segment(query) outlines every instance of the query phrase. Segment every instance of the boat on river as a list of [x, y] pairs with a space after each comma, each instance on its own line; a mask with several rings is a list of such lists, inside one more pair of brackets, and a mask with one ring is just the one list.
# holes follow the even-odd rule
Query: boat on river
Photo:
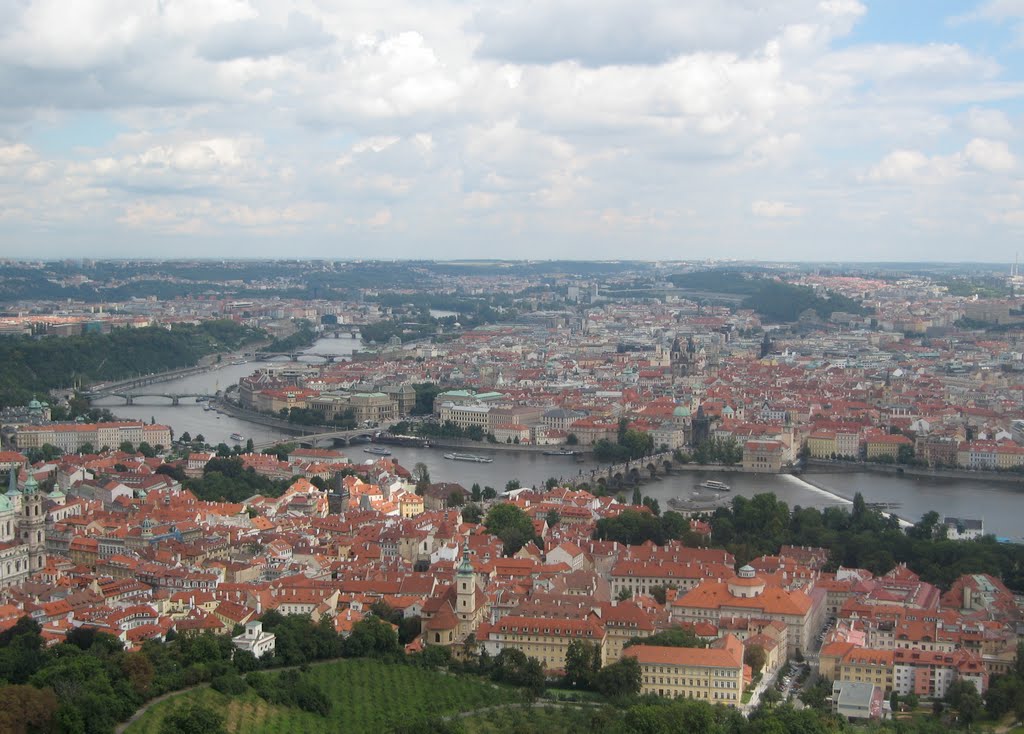
[[381, 456], [391, 456], [391, 451], [387, 449], [382, 447], [375, 446], [373, 447], [365, 448], [364, 453]]
[[731, 487], [725, 483], [717, 480], [705, 480], [698, 485], [702, 488], [715, 491], [726, 492], [731, 491]]
[[447, 453], [443, 455], [445, 459], [480, 463], [493, 463], [493, 458], [492, 458], [469, 454], [455, 453]]
[[547, 450], [542, 452], [543, 455], [548, 456], [575, 456], [576, 452], [573, 450], [562, 449], [560, 450]]
[[230, 439], [239, 442], [246, 441], [247, 439], [245, 436], [239, 433], [235, 432], [235, 433], [230, 434]]

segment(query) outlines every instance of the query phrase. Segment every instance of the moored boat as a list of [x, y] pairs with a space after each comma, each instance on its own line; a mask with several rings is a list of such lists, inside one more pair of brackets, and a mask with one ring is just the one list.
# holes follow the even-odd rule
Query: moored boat
[[716, 480], [705, 480], [698, 485], [702, 488], [717, 491], [723, 491], [721, 492], [731, 491], [731, 487], [723, 482]]
[[482, 463], [492, 463], [494, 459], [487, 457], [479, 456], [470, 454], [452, 453], [447, 453], [443, 455], [445, 459], [460, 461], [464, 461]]

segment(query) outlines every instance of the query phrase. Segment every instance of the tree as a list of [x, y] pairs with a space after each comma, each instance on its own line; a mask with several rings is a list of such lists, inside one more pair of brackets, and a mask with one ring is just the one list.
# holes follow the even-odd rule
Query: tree
[[398, 654], [400, 650], [397, 634], [389, 622], [379, 619], [375, 616], [369, 616], [355, 624], [349, 637], [344, 640], [343, 647], [343, 654], [347, 657], [364, 657], [368, 656], [381, 657]]
[[545, 518], [546, 523], [550, 528], [558, 524], [560, 520], [560, 515], [557, 510], [553, 508], [546, 513]]
[[983, 702], [974, 684], [967, 680], [960, 679], [953, 682], [947, 689], [945, 700], [957, 710], [960, 721], [968, 727], [977, 719], [983, 708]]
[[628, 600], [632, 598], [632, 591], [627, 587], [623, 587], [616, 596], [617, 601], [624, 601]]
[[134, 454], [135, 452], [135, 448], [132, 442], [126, 440], [121, 443], [119, 447], [120, 451], [125, 453]]
[[416, 615], [411, 617], [403, 617], [399, 623], [398, 637], [400, 645], [407, 645], [420, 635], [422, 627], [422, 620], [420, 616]]
[[743, 660], [745, 664], [751, 667], [753, 675], [757, 676], [762, 670], [766, 662], [767, 658], [766, 652], [762, 646], [755, 644], [747, 646], [744, 653]]
[[422, 462], [417, 462], [413, 467], [412, 476], [416, 484], [416, 494], [423, 495], [426, 489], [430, 485], [431, 481], [429, 470], [426, 464]]
[[22, 734], [28, 732], [48, 732], [53, 730], [52, 725], [53, 716], [58, 707], [58, 700], [53, 690], [49, 688], [42, 689], [28, 685], [6, 685], [0, 688], [0, 731]]
[[179, 441], [184, 444], [192, 443], [192, 438], [189, 432], [185, 431], [180, 435]]
[[447, 503], [449, 507], [461, 507], [463, 504], [465, 499], [463, 493], [457, 490], [453, 490], [449, 495]]
[[633, 491], [631, 504], [635, 506], [641, 506], [643, 502], [640, 488], [637, 486]]
[[461, 511], [463, 522], [474, 524], [479, 523], [483, 516], [482, 508], [478, 505], [474, 504], [468, 504], [462, 507]]
[[494, 499], [497, 497], [497, 493], [495, 489], [489, 486], [485, 486], [482, 492], [482, 497], [485, 501]]
[[566, 650], [564, 683], [569, 686], [589, 689], [593, 684], [596, 676], [601, 667], [601, 657], [599, 645], [582, 640], [571, 640]]
[[473, 483], [471, 490], [471, 498], [472, 502], [477, 503], [481, 502], [482, 496], [482, 492], [481, 487], [479, 483]]
[[696, 635], [692, 630], [679, 627], [674, 627], [646, 637], [633, 637], [626, 643], [625, 647], [637, 645], [645, 645], [665, 647], [703, 648], [707, 646], [706, 641]]
[[245, 451], [246, 453], [250, 454], [254, 452], [254, 442], [252, 438], [248, 438], [246, 442]]
[[673, 587], [666, 585], [653, 585], [649, 590], [651, 595], [659, 605], [664, 606], [667, 600], [667, 591]]
[[642, 501], [643, 506], [648, 507], [651, 511], [653, 515], [658, 516], [660, 515], [660, 505], [657, 499], [645, 496]]
[[506, 484], [505, 488], [506, 492], [510, 492], [521, 488], [522, 486], [518, 479], [510, 479]]
[[915, 455], [914, 448], [912, 445], [900, 445], [898, 448], [897, 463], [904, 464], [912, 463]]
[[782, 700], [782, 694], [773, 687], [767, 687], [761, 695], [761, 702], [765, 707], [770, 709]]
[[152, 458], [156, 456], [156, 450], [147, 442], [144, 441], [139, 443], [137, 449], [139, 453], [148, 458]]
[[197, 434], [194, 439], [195, 444], [196, 443], [205, 444], [205, 438], [203, 434]]
[[92, 443], [86, 442], [79, 447], [78, 453], [84, 455], [95, 454], [96, 452], [94, 447]]
[[573, 433], [569, 433], [566, 438], [566, 444], [570, 446], [576, 446], [579, 442], [577, 436]]
[[604, 667], [595, 676], [594, 689], [606, 697], [629, 696], [638, 694], [641, 688], [642, 674], [639, 662], [633, 657], [624, 657], [620, 661]]
[[513, 555], [526, 543], [535, 538], [535, 534], [532, 519], [520, 508], [513, 504], [503, 503], [490, 508], [483, 523], [488, 532], [501, 538], [503, 542], [505, 555]]
[[222, 714], [210, 708], [200, 705], [192, 705], [192, 706], [176, 709], [166, 716], [161, 724], [159, 734], [225, 734], [224, 719]]

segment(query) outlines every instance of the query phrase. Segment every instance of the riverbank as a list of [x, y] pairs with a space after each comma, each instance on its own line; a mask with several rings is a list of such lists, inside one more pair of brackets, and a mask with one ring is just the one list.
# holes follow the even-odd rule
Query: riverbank
[[828, 474], [851, 473], [872, 473], [893, 476], [903, 476], [999, 482], [1006, 484], [1017, 485], [1024, 491], [1024, 475], [1011, 472], [998, 472], [981, 470], [943, 469], [883, 464], [868, 462], [850, 462], [808, 459], [803, 473], [824, 473]]

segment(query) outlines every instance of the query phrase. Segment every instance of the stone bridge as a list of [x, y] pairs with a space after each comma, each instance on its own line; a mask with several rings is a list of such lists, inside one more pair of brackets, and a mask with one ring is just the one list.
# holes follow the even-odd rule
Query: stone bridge
[[178, 406], [182, 398], [204, 398], [211, 399], [214, 397], [203, 393], [139, 393], [117, 392], [110, 392], [102, 395], [102, 397], [112, 396], [124, 399], [126, 405], [133, 405], [136, 399], [143, 398], [162, 398], [171, 400], [171, 406]]

